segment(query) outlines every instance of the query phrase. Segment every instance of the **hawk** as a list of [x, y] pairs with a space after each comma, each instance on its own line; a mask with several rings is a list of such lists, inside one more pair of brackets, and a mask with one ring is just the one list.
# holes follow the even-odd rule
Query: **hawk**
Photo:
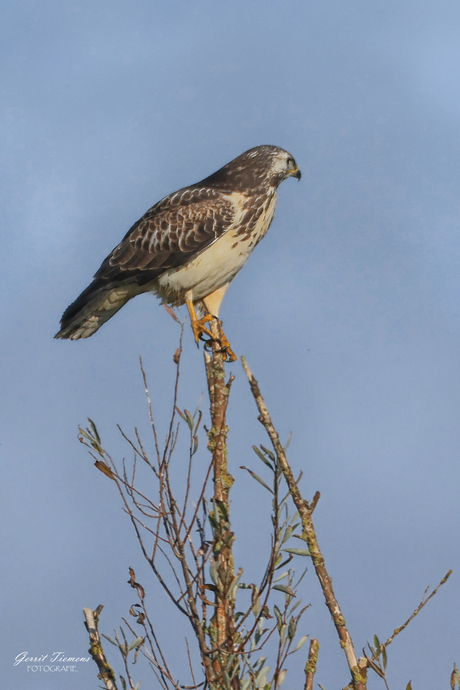
[[[184, 188], [165, 197], [148, 210], [144, 216], [133, 225], [122, 240], [102, 263], [92, 282], [65, 311], [61, 320], [61, 329], [54, 337], [75, 340], [89, 337], [132, 298], [139, 294], [150, 291], [159, 296], [163, 303], [173, 306], [187, 305], [196, 342], [205, 334], [213, 338], [205, 323], [218, 318], [220, 305], [229, 284], [245, 263], [254, 248], [267, 232], [274, 216], [278, 185], [290, 176], [300, 179], [301, 173], [292, 155], [277, 146], [263, 145], [248, 150], [202, 181]], [[220, 346], [230, 362], [236, 359], [218, 321]]]

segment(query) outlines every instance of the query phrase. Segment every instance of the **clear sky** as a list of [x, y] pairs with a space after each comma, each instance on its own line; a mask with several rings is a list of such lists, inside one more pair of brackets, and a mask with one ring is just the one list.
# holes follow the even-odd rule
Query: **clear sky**
[[[96, 421], [107, 449], [117, 459], [129, 454], [116, 429], [149, 431], [138, 357], [143, 356], [160, 429], [167, 430], [163, 403], [170, 405], [178, 327], [151, 295], [136, 298], [88, 341], [53, 341], [62, 311], [91, 280], [92, 274], [133, 223], [163, 195], [201, 179], [253, 145], [274, 144], [291, 151], [303, 172], [301, 183], [290, 179], [281, 186], [274, 224], [228, 291], [221, 312], [234, 351], [245, 355], [261, 386], [283, 439], [294, 432], [288, 454], [308, 499], [319, 489], [323, 495], [315, 514], [318, 536], [358, 651], [376, 634], [384, 640], [416, 607], [427, 585], [433, 586], [453, 567], [453, 578], [389, 650], [389, 687], [402, 689], [411, 678], [414, 690], [447, 687], [454, 660], [460, 665], [459, 626], [460, 580], [459, 530], [460, 430], [460, 194], [460, 5], [455, 0], [375, 0], [271, 1], [16, 0], [2, 3], [0, 26], [1, 167], [0, 438], [2, 509], [2, 679], [17, 690], [71, 690], [98, 686], [95, 664], [80, 664], [76, 674], [34, 674], [12, 663], [18, 653], [87, 655], [81, 608], [105, 603], [102, 626], [109, 634], [136, 598], [126, 582], [130, 565], [150, 583], [111, 482], [95, 470], [76, 434], [88, 416]], [[238, 562], [251, 573], [262, 557], [267, 504], [263, 489], [237, 468], [243, 464], [261, 470], [250, 445], [265, 442], [239, 361], [230, 367], [236, 376], [229, 415], [232, 471], [236, 478], [232, 510], [247, 512], [236, 522]], [[303, 600], [313, 604], [304, 616], [304, 632], [321, 639], [318, 681], [328, 690], [346, 685], [348, 672], [312, 571], [304, 582]], [[202, 359], [187, 328], [180, 404], [193, 410], [204, 390]], [[178, 669], [188, 628], [173, 630]], [[283, 686], [289, 690], [302, 684], [301, 660]], [[153, 677], [142, 672], [143, 687], [152, 687]], [[383, 687], [376, 677], [369, 688]]]

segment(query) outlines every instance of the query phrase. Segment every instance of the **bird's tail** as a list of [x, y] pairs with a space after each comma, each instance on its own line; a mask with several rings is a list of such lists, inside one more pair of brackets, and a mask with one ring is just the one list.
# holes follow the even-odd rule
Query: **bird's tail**
[[61, 319], [61, 330], [54, 336], [57, 338], [74, 340], [89, 337], [94, 333], [137, 293], [136, 286], [132, 284], [127, 284], [112, 288], [96, 278], [65, 311]]

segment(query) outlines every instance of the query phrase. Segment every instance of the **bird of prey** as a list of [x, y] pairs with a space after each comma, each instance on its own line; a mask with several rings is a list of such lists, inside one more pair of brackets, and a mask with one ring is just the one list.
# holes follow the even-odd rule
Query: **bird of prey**
[[[262, 145], [245, 152], [202, 181], [184, 188], [165, 197], [148, 210], [144, 216], [133, 225], [122, 240], [102, 263], [92, 282], [66, 310], [61, 318], [61, 329], [54, 337], [74, 340], [91, 336], [126, 303], [138, 294], [150, 291], [159, 296], [162, 302], [172, 306], [187, 305], [196, 342], [204, 335], [214, 338], [205, 323], [218, 318], [220, 305], [229, 284], [245, 263], [253, 249], [266, 233], [272, 221], [275, 209], [277, 188], [282, 181], [291, 176], [300, 179], [301, 173], [292, 155], [277, 146]], [[230, 362], [236, 358], [218, 320], [219, 344]]]

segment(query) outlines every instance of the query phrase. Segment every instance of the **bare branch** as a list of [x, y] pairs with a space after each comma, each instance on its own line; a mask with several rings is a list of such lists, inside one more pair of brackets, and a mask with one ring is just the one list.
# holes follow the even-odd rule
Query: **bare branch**
[[99, 670], [98, 676], [104, 683], [108, 690], [117, 690], [117, 686], [115, 680], [115, 674], [108, 662], [104, 652], [98, 630], [98, 621], [99, 615], [102, 610], [103, 606], [100, 604], [94, 612], [91, 608], [84, 608], [85, 622], [86, 627], [89, 634], [90, 644], [89, 652], [97, 665]]
[[317, 541], [312, 519], [312, 510], [318, 499], [311, 506], [302, 498], [296, 481], [289, 465], [277, 432], [273, 424], [258, 385], [243, 356], [242, 363], [260, 414], [259, 420], [267, 431], [293, 500], [301, 518], [303, 529], [303, 537], [308, 546], [311, 556], [327, 605], [332, 617], [341, 645], [344, 650], [353, 681], [354, 690], [366, 690], [366, 673], [358, 663], [352, 640], [344, 618], [333, 590], [332, 580], [326, 569], [324, 560]]
[[389, 646], [393, 641], [396, 636], [401, 633], [418, 614], [433, 596], [434, 597], [442, 585], [446, 583], [452, 573], [452, 570], [449, 570], [448, 572], [436, 587], [427, 598], [426, 596], [428, 589], [428, 587], [425, 591], [421, 601], [418, 606], [407, 620], [398, 628], [393, 631], [393, 633], [381, 647], [381, 648], [385, 648]]

